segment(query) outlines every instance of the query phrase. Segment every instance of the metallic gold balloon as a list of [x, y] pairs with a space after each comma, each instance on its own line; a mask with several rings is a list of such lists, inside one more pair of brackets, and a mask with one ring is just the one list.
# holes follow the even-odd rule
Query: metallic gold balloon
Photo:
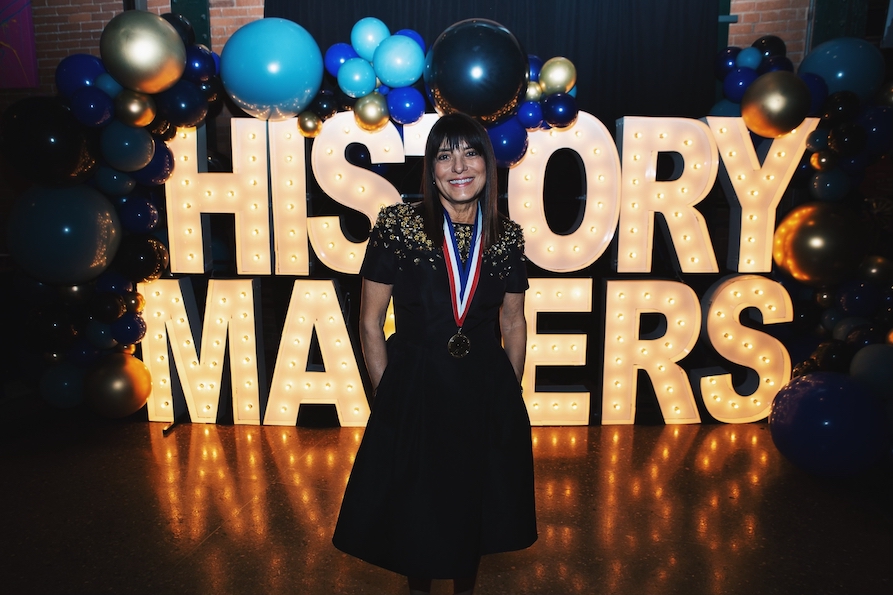
[[368, 131], [375, 131], [384, 127], [387, 123], [389, 119], [389, 113], [386, 98], [378, 92], [373, 92], [358, 99], [355, 103], [353, 108], [355, 119], [360, 127]]
[[103, 63], [108, 71], [116, 81], [126, 88], [145, 93], [154, 94], [166, 90], [179, 80], [185, 69], [186, 59], [186, 48], [180, 36], [174, 27], [160, 16], [140, 10], [128, 10], [114, 17], [105, 27], [100, 38], [100, 52]]
[[560, 92], [568, 92], [575, 86], [577, 76], [575, 67], [569, 59], [562, 57], [553, 57], [545, 62], [541, 68], [539, 76], [539, 82], [545, 95], [549, 95]]
[[298, 127], [301, 134], [306, 138], [314, 138], [320, 134], [323, 122], [321, 118], [315, 113], [311, 111], [304, 111], [298, 115]]
[[798, 206], [786, 215], [775, 231], [773, 245], [773, 260], [779, 267], [801, 283], [815, 287], [835, 284], [849, 277], [862, 259], [861, 248], [864, 244], [860, 231], [858, 221], [846, 207], [828, 202], [814, 202]]
[[543, 96], [543, 89], [539, 82], [531, 81], [528, 85], [525, 97], [525, 101], [540, 101]]
[[101, 357], [87, 372], [84, 378], [84, 401], [95, 411], [101, 415], [111, 418], [121, 418], [135, 413], [146, 403], [151, 391], [151, 374], [143, 362], [131, 355], [124, 353], [113, 353]]
[[741, 101], [741, 115], [747, 128], [758, 135], [767, 138], [774, 138], [787, 134], [801, 124], [809, 112], [811, 100], [809, 88], [802, 79], [794, 73], [786, 71], [773, 71], [760, 76], [747, 88]]
[[151, 123], [154, 119], [156, 114], [156, 107], [154, 99], [149, 95], [128, 89], [124, 89], [115, 97], [115, 117], [122, 122], [134, 127], [144, 127]]

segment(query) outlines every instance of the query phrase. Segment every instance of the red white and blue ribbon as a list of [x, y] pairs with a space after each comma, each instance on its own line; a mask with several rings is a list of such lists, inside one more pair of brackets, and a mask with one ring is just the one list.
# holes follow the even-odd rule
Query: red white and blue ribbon
[[467, 312], [467, 308], [471, 301], [475, 292], [479, 278], [482, 258], [482, 213], [479, 205], [472, 231], [472, 239], [467, 259], [464, 263], [460, 257], [457, 239], [449, 214], [444, 209], [444, 256], [448, 266], [448, 275], [454, 316], [458, 329], [462, 328]]

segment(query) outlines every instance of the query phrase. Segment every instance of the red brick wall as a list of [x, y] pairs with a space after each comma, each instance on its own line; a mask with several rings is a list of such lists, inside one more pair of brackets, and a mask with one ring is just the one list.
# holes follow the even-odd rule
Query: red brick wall
[[787, 55], [797, 67], [804, 57], [806, 49], [807, 26], [809, 19], [809, 0], [731, 0], [730, 14], [738, 16], [738, 22], [730, 25], [728, 45], [743, 47], [748, 47], [759, 38], [766, 35], [775, 35], [785, 42], [787, 49]]

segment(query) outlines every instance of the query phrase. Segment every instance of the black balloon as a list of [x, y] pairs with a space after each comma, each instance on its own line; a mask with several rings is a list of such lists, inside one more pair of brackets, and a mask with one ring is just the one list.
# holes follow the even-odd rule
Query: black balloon
[[326, 90], [321, 90], [314, 99], [309, 108], [314, 113], [321, 119], [325, 120], [336, 114], [338, 110], [338, 101], [336, 96], [332, 91]]
[[116, 320], [127, 311], [124, 297], [119, 294], [108, 292], [98, 292], [92, 297], [89, 308], [90, 315], [100, 322], [108, 324]]
[[169, 257], [167, 249], [161, 241], [151, 236], [131, 235], [123, 239], [113, 262], [114, 268], [127, 278], [135, 282], [145, 282], [158, 279], [169, 264]]
[[0, 119], [0, 152], [18, 173], [31, 180], [46, 184], [74, 184], [82, 182], [92, 175], [98, 166], [97, 158], [98, 150], [94, 135], [89, 128], [81, 124], [63, 103], [57, 98], [36, 96], [23, 99], [15, 103], [6, 110]]
[[815, 360], [819, 370], [837, 372], [847, 372], [853, 355], [852, 349], [844, 341], [832, 340], [821, 343], [816, 349], [811, 358]]
[[853, 122], [841, 122], [832, 128], [829, 133], [828, 140], [829, 148], [841, 156], [852, 156], [857, 154], [865, 147], [867, 135], [865, 129], [861, 126]]
[[827, 127], [831, 127], [839, 123], [855, 118], [860, 113], [860, 97], [853, 92], [844, 90], [845, 91], [839, 91], [828, 96], [822, 106], [821, 111], [822, 126]]
[[424, 78], [431, 102], [439, 113], [463, 112], [487, 124], [492, 124], [514, 113], [525, 96], [528, 87], [529, 67], [527, 54], [512, 33], [496, 22], [484, 19], [467, 19], [448, 27], [431, 46], [426, 58]]
[[154, 96], [156, 104], [158, 116], [168, 121], [173, 127], [189, 127], [198, 125], [206, 118], [208, 111], [207, 101], [200, 88], [191, 82], [181, 79], [170, 88]]
[[159, 15], [165, 20], [174, 27], [186, 47], [188, 47], [195, 44], [196, 39], [194, 29], [192, 25], [188, 19], [182, 15], [171, 13], [166, 13]]
[[773, 35], [766, 35], [756, 40], [751, 46], [759, 50], [764, 58], [768, 58], [778, 56], [786, 56], [786, 45], [782, 39]]

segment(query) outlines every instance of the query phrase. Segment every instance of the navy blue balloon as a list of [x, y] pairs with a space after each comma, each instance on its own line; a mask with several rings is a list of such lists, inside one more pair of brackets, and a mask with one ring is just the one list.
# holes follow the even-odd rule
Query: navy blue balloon
[[57, 90], [62, 97], [69, 98], [80, 88], [93, 85], [98, 76], [107, 72], [100, 58], [89, 54], [78, 53], [67, 56], [60, 61], [55, 72], [55, 81]]
[[838, 168], [818, 172], [813, 175], [810, 182], [809, 189], [811, 196], [818, 201], [834, 202], [843, 200], [852, 188], [852, 182], [848, 175]]
[[764, 58], [757, 70], [758, 74], [763, 74], [776, 71], [781, 71], [794, 72], [794, 66], [791, 60], [785, 56], [781, 55]]
[[543, 110], [539, 102], [535, 101], [524, 101], [519, 107], [517, 117], [527, 130], [534, 130], [540, 128], [544, 120]]
[[159, 219], [159, 215], [158, 211], [153, 203], [146, 199], [138, 196], [132, 197], [125, 196], [117, 200], [116, 205], [120, 221], [124, 230], [133, 233], [147, 233], [153, 230], [158, 225]]
[[395, 122], [402, 125], [412, 124], [418, 122], [424, 114], [425, 108], [425, 101], [422, 93], [413, 87], [400, 87], [391, 90], [386, 99], [390, 117]]
[[113, 118], [115, 113], [113, 100], [102, 90], [94, 86], [85, 86], [74, 92], [69, 102], [71, 111], [80, 123], [92, 127], [97, 127], [105, 125]]
[[880, 290], [873, 284], [862, 281], [848, 281], [839, 287], [837, 293], [838, 299], [841, 307], [847, 316], [864, 317], [869, 318], [877, 309], [881, 303], [881, 297]]
[[820, 75], [813, 73], [799, 73], [798, 76], [806, 83], [810, 93], [810, 107], [809, 114], [814, 116], [819, 114], [822, 107], [829, 94], [828, 87], [825, 81]]
[[829, 131], [827, 129], [817, 128], [807, 136], [806, 144], [806, 148], [813, 152], [821, 151], [827, 149], [828, 145], [828, 135]]
[[541, 101], [541, 107], [544, 121], [554, 128], [563, 128], [571, 126], [576, 120], [578, 113], [576, 101], [574, 97], [566, 93], [554, 93]]
[[126, 293], [135, 291], [134, 283], [119, 272], [110, 268], [97, 277], [94, 283], [94, 288], [97, 293], [104, 292], [115, 293], [121, 295]]
[[538, 56], [531, 54], [528, 55], [529, 71], [529, 82], [538, 82], [540, 74], [544, 61]]
[[356, 51], [350, 44], [342, 42], [338, 42], [329, 47], [326, 52], [324, 58], [324, 65], [325, 69], [331, 76], [336, 77], [341, 66], [350, 59], [360, 57]]
[[820, 319], [822, 327], [831, 332], [838, 323], [846, 317], [846, 315], [842, 308], [837, 307], [826, 308], [822, 313]]
[[169, 179], [173, 172], [174, 162], [173, 154], [167, 145], [163, 141], [157, 139], [153, 139], [154, 145], [154, 152], [152, 158], [147, 165], [140, 169], [129, 173], [137, 183], [149, 186], [157, 186], [163, 184]]
[[747, 67], [734, 67], [723, 80], [723, 95], [730, 101], [736, 103], [740, 103], [748, 87], [758, 78], [758, 74], [755, 69]]
[[173, 86], [162, 92], [154, 95], [158, 116], [168, 121], [175, 127], [194, 127], [204, 121], [208, 111], [207, 101], [199, 86], [187, 80], [179, 79]]
[[125, 345], [131, 345], [140, 342], [146, 334], [147, 326], [141, 314], [133, 312], [126, 312], [122, 316], [110, 325], [112, 337], [120, 344]]
[[85, 337], [79, 335], [75, 340], [71, 346], [65, 351], [65, 360], [81, 367], [87, 367], [91, 365], [98, 359], [102, 351], [98, 348]]
[[893, 106], [874, 106], [867, 109], [858, 117], [857, 122], [866, 132], [865, 151], [870, 155], [879, 155], [893, 149]]
[[781, 453], [796, 466], [811, 474], [829, 477], [843, 477], [855, 475], [866, 470], [878, 461], [887, 447], [887, 431], [884, 411], [880, 404], [863, 385], [846, 374], [831, 372], [814, 372], [793, 379], [779, 391], [773, 402], [769, 418], [770, 432], [775, 445]]
[[714, 67], [714, 74], [719, 81], [723, 81], [730, 72], [737, 66], [736, 62], [738, 54], [741, 52], [741, 47], [730, 46], [719, 51], [716, 57]]
[[186, 59], [185, 68], [181, 78], [198, 85], [209, 80], [216, 74], [217, 68], [213, 54], [207, 47], [201, 44], [186, 46]]
[[502, 167], [510, 167], [518, 163], [525, 155], [529, 142], [527, 130], [517, 117], [512, 117], [487, 129], [495, 154], [497, 166]]

